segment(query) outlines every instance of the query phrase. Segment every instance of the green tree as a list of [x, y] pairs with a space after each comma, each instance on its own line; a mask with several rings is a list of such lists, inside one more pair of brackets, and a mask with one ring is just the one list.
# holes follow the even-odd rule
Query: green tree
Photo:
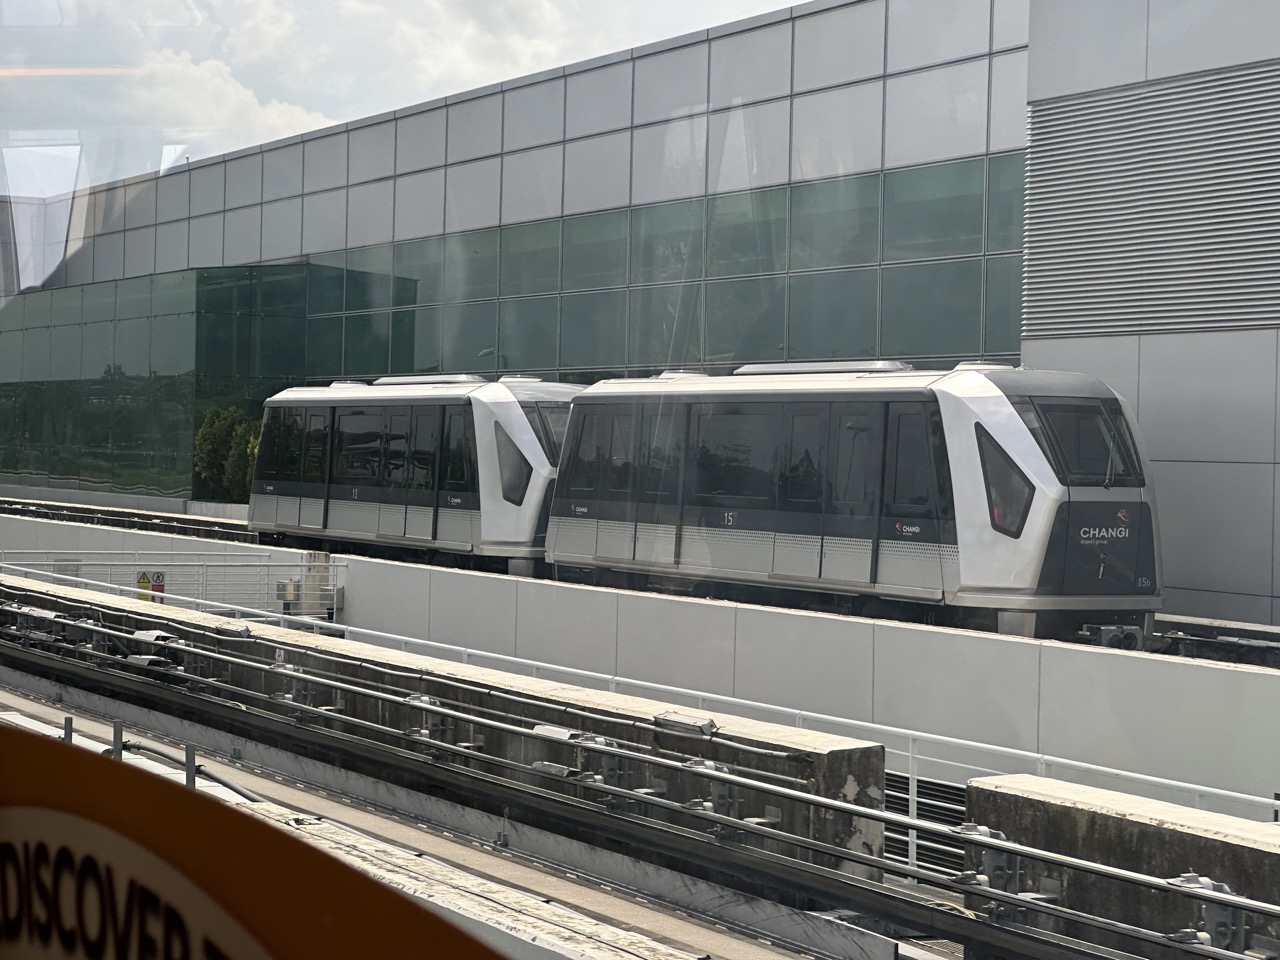
[[214, 490], [220, 497], [237, 502], [248, 502], [258, 443], [258, 423], [237, 406], [224, 407], [208, 411], [194, 439], [194, 466], [196, 471]]

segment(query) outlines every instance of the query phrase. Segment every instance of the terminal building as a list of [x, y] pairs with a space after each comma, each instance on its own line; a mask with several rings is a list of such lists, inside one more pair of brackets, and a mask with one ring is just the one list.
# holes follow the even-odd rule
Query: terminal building
[[0, 484], [33, 496], [199, 498], [210, 493], [193, 469], [194, 434], [208, 412], [234, 407], [258, 417], [263, 399], [288, 385], [412, 373], [531, 374], [578, 383], [685, 367], [723, 374], [746, 362], [893, 358], [932, 368], [980, 358], [1099, 374], [1130, 400], [1146, 439], [1162, 507], [1166, 595], [1173, 610], [1267, 622], [1280, 618], [1277, 553], [1280, 330], [1280, 150], [1280, 6], [1261, 0], [817, 0], [799, 6], [249, 149], [52, 198], [0, 197]]

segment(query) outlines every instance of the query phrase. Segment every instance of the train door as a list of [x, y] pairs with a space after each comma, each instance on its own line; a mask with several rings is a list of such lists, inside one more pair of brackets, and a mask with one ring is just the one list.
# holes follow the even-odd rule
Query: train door
[[309, 408], [305, 410], [298, 525], [302, 528], [317, 530], [323, 529], [327, 521], [327, 492], [330, 462], [329, 450], [330, 436], [330, 410], [326, 408]]
[[817, 580], [820, 575], [822, 555], [825, 462], [824, 451], [829, 433], [830, 405], [825, 403], [785, 404], [782, 416], [781, 462], [772, 567], [774, 575]]
[[641, 563], [668, 566], [675, 565], [680, 517], [680, 498], [688, 409], [684, 404], [666, 402], [641, 407], [639, 449], [639, 474], [634, 485], [634, 500], [636, 507], [635, 561]]
[[382, 440], [385, 412], [383, 407], [337, 407], [335, 411], [335, 425], [332, 464], [328, 490], [328, 515], [325, 528], [334, 535], [356, 534], [365, 537], [376, 537], [379, 528], [382, 475]]
[[474, 423], [469, 403], [444, 406], [440, 480], [436, 523], [437, 541], [442, 544], [470, 547], [480, 539], [480, 501]]
[[442, 413], [443, 406], [428, 406], [413, 409], [411, 424], [411, 437], [409, 443], [405, 498], [406, 505], [405, 534], [408, 538], [429, 541], [436, 538], [436, 500], [437, 496]]
[[636, 453], [636, 411], [634, 407], [621, 405], [602, 408], [600, 427], [600, 460], [596, 491], [596, 536], [594, 554], [602, 563], [633, 560], [635, 552], [635, 515], [632, 500]]
[[386, 410], [384, 428], [382, 466], [382, 483], [378, 532], [380, 536], [404, 537], [406, 532], [407, 482], [408, 476], [408, 447], [410, 439], [411, 419], [409, 407], [391, 407]]
[[679, 566], [686, 568], [768, 574], [773, 566], [778, 454], [782, 405], [778, 403], [695, 403], [689, 409], [689, 449], [679, 545]]
[[874, 581], [894, 594], [929, 600], [940, 599], [942, 592], [941, 545], [945, 536], [939, 514], [939, 503], [928, 408], [924, 402], [890, 402], [886, 422], [886, 454], [884, 462], [884, 485]]
[[886, 406], [879, 401], [835, 402], [831, 406], [828, 437], [829, 462], [826, 468], [828, 483], [822, 539], [821, 579], [835, 582], [868, 585], [876, 581], [876, 561], [884, 462]]

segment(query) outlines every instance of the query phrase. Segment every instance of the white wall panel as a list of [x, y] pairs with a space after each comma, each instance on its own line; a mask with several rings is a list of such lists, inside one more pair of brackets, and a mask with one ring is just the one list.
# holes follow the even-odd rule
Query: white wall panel
[[1147, 79], [1153, 79], [1209, 70], [1244, 63], [1280, 57], [1280, 6], [1271, 0], [1177, 0], [1160, 0], [1149, 5], [1148, 34]]
[[676, 598], [637, 594], [620, 594], [618, 600], [618, 671], [621, 676], [691, 689], [731, 695], [734, 675], [733, 659], [734, 627], [737, 607], [731, 604], [707, 601], [692, 603]]
[[432, 568], [430, 586], [429, 639], [437, 642], [477, 648], [491, 652], [514, 656], [516, 645], [516, 599], [518, 580], [503, 576]]
[[1086, 373], [1098, 377], [1128, 401], [1137, 410], [1141, 421], [1139, 382], [1139, 358], [1141, 337], [1137, 336], [1058, 338], [1051, 340], [1024, 340], [1022, 344], [1022, 360], [1025, 365], [1036, 369]]
[[743, 607], [738, 610], [734, 662], [734, 694], [735, 698], [863, 721], [872, 721], [873, 653], [873, 623], [864, 619]]
[[517, 589], [518, 619], [516, 633], [516, 655], [523, 659], [552, 663], [609, 675], [617, 674], [618, 593], [603, 589], [522, 579]]
[[875, 652], [874, 723], [923, 731], [959, 739], [1000, 744], [1026, 750], [1038, 749], [1038, 691], [1035, 678], [1039, 669], [1040, 645], [1037, 641], [928, 627], [875, 622]]
[[1029, 100], [1064, 96], [1085, 91], [1140, 82], [1145, 79], [1148, 0], [1071, 0], [1067, 4], [1055, 0], [1038, 0], [1030, 7], [1030, 35], [1034, 42], [1041, 37], [1030, 65]]

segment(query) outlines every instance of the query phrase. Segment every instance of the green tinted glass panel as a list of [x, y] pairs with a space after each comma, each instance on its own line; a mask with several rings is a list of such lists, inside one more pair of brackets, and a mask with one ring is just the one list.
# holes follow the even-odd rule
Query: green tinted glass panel
[[787, 191], [785, 187], [717, 197], [709, 200], [707, 248], [707, 276], [729, 276], [776, 272], [786, 269], [787, 223]]
[[571, 367], [619, 366], [625, 363], [628, 296], [626, 291], [617, 290], [561, 297], [560, 365]]
[[94, 380], [110, 376], [114, 363], [114, 323], [109, 321], [85, 325], [82, 338], [81, 377], [86, 380]]
[[986, 262], [986, 277], [984, 346], [987, 353], [1017, 353], [1020, 349], [1021, 299], [1022, 295], [1022, 256], [988, 258]]
[[564, 290], [576, 290], [626, 285], [627, 280], [629, 213], [625, 210], [568, 218], [563, 221], [563, 275], [562, 285]]
[[40, 291], [30, 293], [25, 295], [26, 305], [25, 310], [24, 329], [44, 326], [48, 326], [51, 321], [51, 291]]
[[340, 375], [342, 366], [343, 330], [343, 317], [310, 318], [307, 322], [306, 357], [306, 376], [311, 377], [330, 377]]
[[631, 289], [628, 327], [629, 341], [628, 364], [673, 367], [701, 361], [701, 345], [702, 283]]
[[877, 309], [878, 301], [878, 269], [868, 269], [797, 275], [791, 276], [788, 327], [788, 359], [809, 360], [869, 358], [876, 356]]
[[631, 284], [657, 283], [702, 277], [705, 202], [700, 199], [632, 209], [631, 226]]
[[385, 375], [389, 369], [390, 313], [382, 312], [373, 314], [346, 317], [344, 331], [343, 375], [364, 377]]
[[463, 234], [452, 235], [445, 238], [444, 300], [451, 302], [496, 297], [498, 287], [498, 250], [499, 232], [496, 228]]
[[150, 346], [151, 351], [150, 362], [152, 373], [161, 376], [173, 376], [191, 373], [195, 367], [196, 320], [194, 312], [182, 314], [157, 316], [151, 319]]
[[882, 293], [881, 356], [977, 356], [981, 348], [980, 326], [981, 308], [982, 259], [883, 268], [882, 273]]
[[[249, 313], [253, 307], [253, 271], [248, 267], [204, 269], [197, 272], [197, 311], [228, 314]], [[128, 281], [120, 281], [117, 292], [118, 312], [121, 299], [126, 295], [124, 284]]]
[[886, 172], [884, 176], [884, 260], [895, 260], [945, 256], [982, 252], [984, 160], [978, 159], [912, 169]]
[[23, 346], [24, 331], [7, 331], [0, 334], [0, 383], [16, 383], [22, 380]]
[[398, 311], [392, 314], [390, 372], [395, 373], [432, 373], [440, 371], [441, 352], [440, 307], [423, 307], [418, 309]]
[[115, 297], [116, 289], [115, 281], [86, 285], [83, 289], [82, 314], [83, 322], [90, 323], [115, 319], [116, 313]]
[[[236, 377], [247, 376], [250, 368], [252, 319], [249, 315], [229, 314], [197, 313], [197, 357], [196, 372], [206, 377]], [[117, 338], [117, 363], [122, 363], [120, 355], [120, 342]]]
[[50, 380], [78, 380], [80, 376], [82, 336], [83, 325], [55, 327], [51, 332]]
[[82, 320], [82, 300], [83, 296], [81, 287], [72, 287], [52, 290], [51, 321], [54, 326], [60, 325], [79, 324]]
[[706, 363], [733, 363], [782, 359], [786, 308], [786, 280], [782, 276], [708, 283], [705, 291]]
[[48, 327], [25, 330], [23, 335], [22, 344], [22, 381], [27, 382], [41, 382], [49, 380], [50, 368], [50, 331]]
[[537, 370], [556, 366], [558, 353], [559, 297], [553, 296], [501, 301], [499, 316], [499, 333], [498, 370]]
[[444, 242], [441, 237], [396, 244], [393, 250], [393, 305], [398, 306], [408, 306], [439, 303], [443, 295]]
[[490, 372], [496, 369], [497, 301], [450, 305], [443, 308], [442, 319], [442, 365], [445, 372]]
[[[152, 313], [152, 299], [151, 276], [119, 280], [116, 285], [116, 317], [120, 319], [149, 317]], [[245, 275], [243, 279], [247, 281], [247, 271], [243, 271]], [[237, 276], [237, 281], [242, 278]]]
[[[197, 305], [196, 289], [197, 281], [197, 271], [183, 271], [174, 273], [156, 275], [152, 279], [152, 310], [155, 315], [190, 313], [195, 312]], [[90, 322], [88, 308], [91, 288], [86, 288], [86, 322]]]
[[557, 290], [559, 281], [560, 225], [558, 220], [507, 227], [501, 229], [501, 293], [503, 297], [553, 292]]
[[24, 327], [25, 308], [27, 297], [22, 295], [5, 298], [0, 298], [0, 331], [13, 331], [20, 330]]
[[1023, 242], [1024, 187], [1025, 181], [1023, 153], [990, 157], [988, 163], [988, 208], [987, 249], [992, 251], [1021, 249]]
[[253, 268], [255, 296], [255, 312], [270, 316], [302, 318], [307, 314], [307, 266], [303, 264], [285, 264], [281, 265], [266, 265]]
[[345, 301], [347, 309], [352, 311], [385, 308], [392, 304], [392, 249], [390, 245], [351, 249], [347, 252]]
[[791, 270], [797, 270], [876, 263], [879, 251], [879, 234], [880, 176], [871, 175], [793, 186], [791, 194]]
[[345, 270], [346, 256], [344, 252], [311, 256], [307, 270], [307, 312], [309, 316], [341, 312], [344, 308]]
[[306, 319], [301, 317], [273, 316], [259, 316], [253, 318], [253, 345], [252, 376], [260, 378], [295, 378], [305, 375], [306, 345]]
[[149, 318], [140, 317], [116, 321], [115, 350], [116, 365], [121, 374], [127, 377], [144, 377], [150, 374], [150, 351], [151, 329]]

